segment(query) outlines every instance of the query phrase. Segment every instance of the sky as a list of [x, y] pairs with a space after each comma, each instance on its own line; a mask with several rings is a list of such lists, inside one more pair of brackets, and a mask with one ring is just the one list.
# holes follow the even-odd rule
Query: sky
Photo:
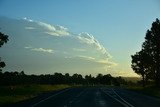
[[160, 18], [160, 0], [88, 0], [16, 0], [12, 1], [8, 0], [0, 0], [0, 31], [9, 35], [9, 42], [0, 49], [0, 55], [7, 65], [3, 70], [12, 71], [19, 71], [24, 70], [25, 73], [32, 74], [52, 74], [55, 72], [68, 73], [72, 74], [77, 73], [84, 75], [88, 74], [97, 75], [98, 73], [107, 74], [109, 73], [114, 76], [137, 76], [131, 68], [131, 56], [141, 49], [141, 45], [144, 39], [147, 29], [150, 29], [152, 23], [156, 18]]

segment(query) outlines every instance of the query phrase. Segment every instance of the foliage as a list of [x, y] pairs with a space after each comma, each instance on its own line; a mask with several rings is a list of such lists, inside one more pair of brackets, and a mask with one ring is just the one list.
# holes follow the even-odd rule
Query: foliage
[[10, 86], [28, 84], [50, 84], [54, 85], [59, 84], [78, 85], [115, 85], [126, 84], [126, 81], [120, 77], [113, 77], [109, 74], [105, 75], [99, 74], [95, 77], [90, 76], [92, 75], [87, 75], [84, 77], [80, 74], [74, 74], [71, 76], [70, 77], [69, 73], [64, 74], [64, 75], [61, 73], [48, 74], [44, 75], [45, 74], [37, 75], [27, 75], [23, 72], [25, 71], [18, 72], [17, 71], [13, 72], [8, 72], [0, 73], [0, 85], [3, 86]]
[[8, 39], [8, 35], [6, 35], [0, 32], [0, 47], [5, 43], [7, 43]]
[[[0, 32], [0, 48], [4, 43], [8, 43], [6, 42], [10, 39], [8, 39], [8, 35], [6, 35]], [[5, 67], [5, 63], [2, 61], [1, 60], [1, 56], [0, 58], [0, 73], [2, 71], [1, 68], [4, 68]]]
[[149, 79], [154, 80], [157, 87], [160, 87], [160, 22], [157, 18], [156, 21], [152, 23], [152, 26], [150, 30], [147, 30], [146, 37], [145, 36], [145, 41], [142, 45], [142, 50], [138, 52], [134, 55], [130, 56], [132, 57], [132, 64], [131, 66], [134, 71], [138, 74], [142, 76], [143, 80], [143, 84], [144, 86]]

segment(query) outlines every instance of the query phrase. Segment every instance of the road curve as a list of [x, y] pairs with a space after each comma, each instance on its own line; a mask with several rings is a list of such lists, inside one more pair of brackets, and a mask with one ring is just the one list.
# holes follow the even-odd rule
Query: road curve
[[121, 88], [109, 87], [78, 87], [76, 88], [71, 88], [47, 94], [35, 99], [21, 103], [19, 103], [15, 105], [11, 105], [11, 107], [54, 107], [160, 107], [160, 99], [152, 97], [135, 92], [127, 90]]

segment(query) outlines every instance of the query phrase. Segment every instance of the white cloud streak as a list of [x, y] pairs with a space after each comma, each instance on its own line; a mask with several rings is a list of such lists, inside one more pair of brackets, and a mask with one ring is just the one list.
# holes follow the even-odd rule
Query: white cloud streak
[[33, 47], [27, 46], [23, 48], [27, 49], [31, 49]]
[[[70, 32], [69, 34], [68, 29], [62, 26], [56, 25], [58, 26], [56, 26], [42, 22], [38, 21], [34, 21], [25, 17], [26, 18], [22, 18], [25, 20], [29, 22], [33, 22], [38, 24], [40, 26], [46, 31], [43, 32], [52, 36], [66, 36], [70, 35]], [[34, 29], [36, 28], [30, 27], [25, 27], [25, 29]]]
[[92, 61], [96, 60], [95, 59], [95, 58], [88, 56], [78, 55], [77, 57], [81, 59]]
[[117, 66], [118, 64], [114, 62], [108, 61], [108, 59], [102, 59], [95, 62], [97, 62], [103, 64], [104, 64], [110, 67]]
[[44, 29], [48, 30], [45, 32], [43, 32], [53, 36], [67, 36], [71, 34], [68, 32], [68, 29], [62, 26], [56, 25], [58, 26], [54, 26], [43, 22], [37, 22], [37, 24], [38, 24], [43, 27], [44, 27]]
[[42, 26], [48, 30], [51, 31], [55, 31], [57, 29], [55, 27], [49, 24], [42, 22], [36, 22], [41, 26]]
[[105, 54], [109, 57], [107, 58], [111, 58], [111, 56], [106, 50], [99, 42], [99, 41], [94, 38], [95, 37], [87, 33], [80, 33], [78, 37], [77, 37], [80, 41], [89, 45], [91, 45], [95, 46], [97, 50], [98, 50], [103, 54]]
[[25, 29], [29, 30], [36, 29], [34, 27], [28, 26], [30, 27], [25, 27]]
[[49, 53], [53, 53], [55, 52], [51, 49], [38, 48], [34, 48], [30, 50], [41, 52]]
[[30, 49], [32, 51], [42, 52], [47, 53], [54, 53], [54, 50], [50, 49], [38, 48], [27, 47], [23, 47], [26, 49]]
[[77, 51], [82, 52], [87, 51], [85, 49], [77, 48], [73, 48], [73, 51]]
[[29, 22], [33, 22], [34, 21], [26, 17], [24, 17], [23, 20], [25, 20]]

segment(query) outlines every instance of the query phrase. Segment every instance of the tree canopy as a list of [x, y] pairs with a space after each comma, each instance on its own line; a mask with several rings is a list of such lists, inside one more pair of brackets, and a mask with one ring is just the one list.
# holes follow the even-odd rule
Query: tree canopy
[[4, 43], [8, 43], [6, 42], [10, 39], [8, 39], [8, 35], [6, 35], [0, 32], [0, 48]]
[[60, 84], [77, 85], [92, 85], [90, 86], [97, 85], [114, 85], [118, 86], [122, 84], [127, 84], [127, 83], [123, 78], [119, 77], [113, 77], [109, 74], [103, 75], [104, 74], [99, 74], [95, 77], [94, 78], [91, 74], [89, 75], [85, 75], [84, 77], [80, 74], [74, 73], [76, 74], [71, 75], [68, 73], [64, 74], [60, 73], [49, 74], [33, 75], [28, 75], [24, 73], [24, 71], [19, 72], [15, 71], [16, 72], [11, 72], [5, 71], [7, 72], [0, 73], [0, 85], [3, 86], [21, 85], [36, 84]]
[[[10, 39], [8, 39], [8, 35], [6, 35], [0, 32], [0, 48], [4, 43], [8, 43], [6, 42]], [[1, 60], [1, 56], [0, 59], [0, 70], [1, 72], [1, 68], [5, 67], [6, 64], [2, 61]]]
[[132, 58], [132, 64], [131, 66], [132, 68], [135, 72], [143, 77], [143, 82], [145, 86], [145, 82], [149, 79], [154, 80], [157, 87], [160, 87], [160, 23], [159, 19], [156, 19], [156, 21], [152, 23], [151, 29], [147, 30], [145, 38], [145, 40], [142, 45], [142, 50], [141, 50], [135, 54], [131, 56]]

